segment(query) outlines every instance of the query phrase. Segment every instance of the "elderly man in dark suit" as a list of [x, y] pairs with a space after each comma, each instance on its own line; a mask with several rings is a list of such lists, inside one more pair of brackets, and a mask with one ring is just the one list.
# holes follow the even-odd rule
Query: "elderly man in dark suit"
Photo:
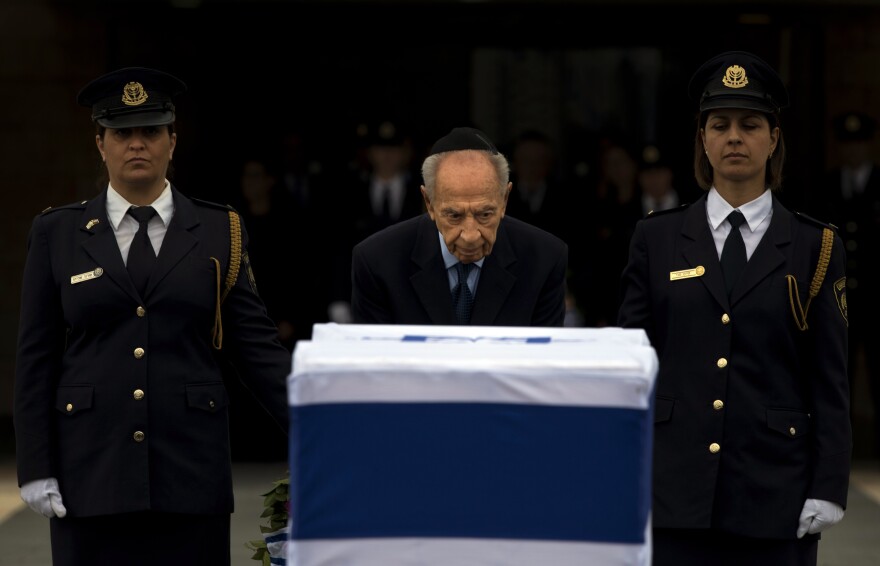
[[365, 239], [354, 247], [352, 266], [352, 310], [354, 323], [526, 326], [562, 326], [565, 312], [564, 298], [568, 253], [568, 244], [550, 233], [505, 215], [507, 199], [511, 188], [508, 162], [484, 133], [474, 128], [456, 128], [435, 143], [421, 168], [424, 184], [421, 188], [427, 213], [391, 226]]

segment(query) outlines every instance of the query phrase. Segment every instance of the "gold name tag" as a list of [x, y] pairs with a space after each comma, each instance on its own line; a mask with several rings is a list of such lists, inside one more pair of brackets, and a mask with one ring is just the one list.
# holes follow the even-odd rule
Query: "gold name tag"
[[693, 269], [688, 269], [670, 272], [669, 276], [671, 281], [702, 276], [705, 272], [705, 268], [702, 266], [698, 266]]
[[103, 269], [99, 267], [91, 271], [72, 276], [70, 280], [71, 284], [76, 284], [93, 279], [99, 277], [103, 275]]

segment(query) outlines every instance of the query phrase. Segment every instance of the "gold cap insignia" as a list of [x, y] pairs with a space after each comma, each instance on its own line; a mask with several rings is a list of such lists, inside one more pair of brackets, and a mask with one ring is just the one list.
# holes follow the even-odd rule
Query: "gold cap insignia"
[[855, 115], [850, 115], [846, 117], [844, 125], [846, 132], [853, 133], [860, 131], [862, 129], [862, 125], [861, 121], [859, 117]]
[[396, 129], [393, 123], [387, 121], [380, 124], [378, 130], [378, 134], [380, 138], [386, 140], [395, 137]]
[[722, 80], [724, 85], [730, 88], [742, 88], [749, 84], [746, 74], [745, 69], [738, 65], [733, 65], [728, 67]]
[[149, 98], [141, 83], [134, 81], [130, 81], [123, 88], [122, 102], [128, 106], [137, 106], [145, 102]]

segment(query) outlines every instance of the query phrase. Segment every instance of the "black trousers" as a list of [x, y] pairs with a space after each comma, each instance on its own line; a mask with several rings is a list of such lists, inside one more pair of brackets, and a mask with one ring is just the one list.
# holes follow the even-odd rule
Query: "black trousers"
[[652, 566], [816, 566], [819, 535], [807, 535], [801, 539], [762, 539], [733, 535], [710, 529], [668, 529], [656, 528], [652, 530], [653, 542], [653, 559]]
[[195, 515], [149, 512], [123, 514], [81, 518], [52, 518], [50, 524], [53, 566], [230, 566], [230, 515]]

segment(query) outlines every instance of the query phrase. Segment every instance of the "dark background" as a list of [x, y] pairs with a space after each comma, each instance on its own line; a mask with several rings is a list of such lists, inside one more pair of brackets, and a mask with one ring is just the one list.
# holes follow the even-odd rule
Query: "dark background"
[[[686, 97], [687, 80], [699, 64], [722, 50], [748, 50], [761, 56], [781, 73], [793, 101], [782, 122], [789, 154], [783, 201], [797, 210], [835, 160], [829, 119], [840, 111], [857, 107], [877, 117], [880, 98], [880, 9], [877, 2], [737, 2], [567, 1], [517, 2], [374, 1], [262, 2], [205, 0], [123, 1], [4, 0], [0, 8], [0, 176], [4, 190], [0, 291], [0, 448], [12, 452], [12, 387], [20, 289], [26, 237], [32, 217], [45, 207], [93, 197], [98, 163], [88, 110], [75, 105], [76, 92], [92, 78], [121, 66], [154, 66], [181, 77], [190, 87], [178, 104], [175, 184], [188, 195], [228, 203], [237, 187], [238, 164], [243, 153], [276, 146], [286, 131], [302, 131], [313, 162], [330, 172], [346, 168], [355, 155], [355, 128], [361, 121], [389, 116], [408, 127], [419, 147], [426, 147], [453, 127], [470, 123], [484, 129], [503, 148], [524, 128], [539, 127], [554, 136], [563, 174], [575, 178], [591, 165], [593, 140], [602, 131], [615, 131], [636, 148], [646, 143], [661, 143], [674, 155], [677, 186], [687, 199], [698, 194], [691, 170], [694, 106]], [[257, 437], [265, 423], [240, 419], [235, 425], [240, 437]], [[857, 425], [873, 416], [859, 401], [853, 406]], [[326, 231], [335, 230], [333, 210], [326, 214]]]

